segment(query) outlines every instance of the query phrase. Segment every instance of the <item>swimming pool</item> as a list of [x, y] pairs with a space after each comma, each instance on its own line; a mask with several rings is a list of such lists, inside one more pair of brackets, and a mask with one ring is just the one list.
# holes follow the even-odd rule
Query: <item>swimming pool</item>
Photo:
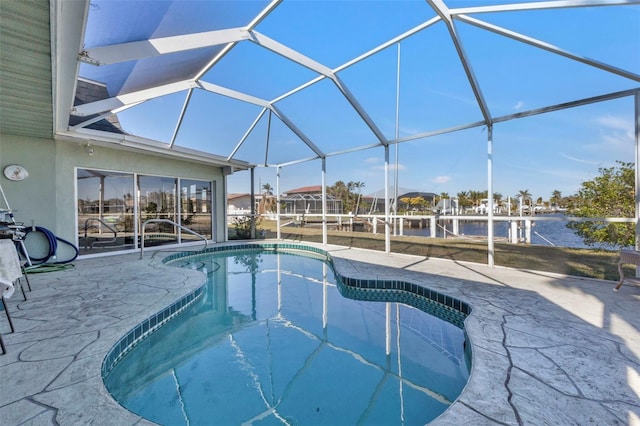
[[[118, 402], [128, 409], [154, 422], [170, 425], [221, 424], [324, 424], [424, 424], [439, 415], [457, 398], [467, 381], [469, 372], [469, 351], [461, 325], [469, 308], [462, 303], [408, 283], [356, 280], [336, 276], [330, 262], [321, 252], [295, 251], [273, 245], [244, 247], [201, 254], [172, 255], [167, 263], [204, 271], [208, 278], [205, 288], [144, 322], [121, 340], [105, 359], [103, 375], [107, 388]], [[438, 313], [444, 320], [423, 311]]]

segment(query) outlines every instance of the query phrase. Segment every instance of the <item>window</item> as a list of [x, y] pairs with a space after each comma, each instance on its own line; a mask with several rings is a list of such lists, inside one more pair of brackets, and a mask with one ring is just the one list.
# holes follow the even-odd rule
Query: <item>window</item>
[[134, 225], [134, 182], [133, 175], [125, 173], [79, 169], [77, 173], [77, 210], [78, 246], [81, 254], [96, 252], [129, 249], [135, 248], [134, 239], [135, 234]]
[[[212, 195], [211, 182], [194, 180], [180, 179], [181, 206], [180, 208], [181, 224], [187, 227], [193, 231], [212, 240]], [[183, 241], [197, 239], [197, 237], [184, 231], [181, 236]]]
[[139, 248], [139, 236], [142, 232], [142, 225], [149, 220], [145, 227], [145, 246], [153, 246], [201, 240], [197, 236], [181, 230], [171, 222], [180, 224], [208, 239], [213, 238], [213, 199], [212, 182], [163, 176], [150, 176], [119, 172], [83, 169], [77, 169], [77, 213], [78, 244], [81, 255], [120, 250], [131, 250]]

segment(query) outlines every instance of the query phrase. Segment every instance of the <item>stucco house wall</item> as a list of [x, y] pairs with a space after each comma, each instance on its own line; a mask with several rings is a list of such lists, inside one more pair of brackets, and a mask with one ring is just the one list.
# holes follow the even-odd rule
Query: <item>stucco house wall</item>
[[[222, 168], [180, 159], [164, 157], [158, 154], [123, 150], [121, 146], [116, 150], [103, 145], [92, 144], [94, 151], [93, 155], [88, 155], [83, 143], [51, 140], [0, 134], [0, 167], [3, 171], [7, 165], [17, 164], [26, 168], [29, 174], [28, 178], [22, 181], [11, 181], [2, 174], [0, 180], [4, 193], [17, 221], [44, 227], [63, 239], [77, 243], [76, 218], [76, 187], [75, 172], [76, 168], [88, 168], [213, 181], [215, 215], [214, 236], [215, 241], [224, 241], [226, 236], [224, 172]], [[0, 208], [5, 208], [4, 201], [0, 199]]]

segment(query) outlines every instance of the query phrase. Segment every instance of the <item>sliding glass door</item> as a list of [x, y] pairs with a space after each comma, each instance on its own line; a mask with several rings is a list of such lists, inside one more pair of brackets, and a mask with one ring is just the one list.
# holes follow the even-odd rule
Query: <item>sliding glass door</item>
[[77, 205], [78, 217], [77, 222], [79, 254], [87, 254], [139, 248], [143, 224], [145, 237], [145, 246], [153, 246], [182, 243], [201, 239], [187, 231], [183, 231], [173, 223], [182, 225], [211, 241], [214, 234], [213, 200], [214, 196], [212, 182], [163, 176], [149, 176], [118, 172], [83, 169], [77, 169]]
[[[181, 224], [185, 226], [208, 239], [212, 239], [213, 232], [212, 221], [212, 195], [211, 182], [195, 180], [181, 179], [180, 182], [180, 206]], [[199, 238], [187, 232], [182, 232], [181, 237], [183, 241], [193, 240]]]
[[133, 175], [125, 173], [79, 169], [77, 173], [77, 218], [78, 242], [80, 254], [109, 251], [131, 249], [135, 248], [134, 211], [134, 182]]
[[139, 200], [138, 204], [140, 233], [142, 233], [142, 226], [146, 223], [144, 231], [145, 235], [145, 246], [150, 246], [166, 244], [174, 244], [179, 242], [179, 235], [178, 228], [168, 221], [177, 223], [177, 214], [176, 197], [177, 179], [169, 177], [149, 176], [138, 176], [138, 188]]

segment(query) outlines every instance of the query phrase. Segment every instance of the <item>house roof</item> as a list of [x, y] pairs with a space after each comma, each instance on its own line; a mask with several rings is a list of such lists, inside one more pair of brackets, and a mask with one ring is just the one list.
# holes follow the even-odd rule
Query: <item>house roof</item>
[[289, 195], [305, 193], [315, 194], [323, 192], [322, 191], [322, 186], [320, 185], [313, 185], [311, 186], [307, 186], [293, 189], [286, 191], [285, 190], [285, 194]]
[[410, 198], [421, 197], [425, 199], [432, 199], [438, 196], [437, 195], [437, 194], [429, 192], [408, 192], [398, 196], [399, 199], [404, 198]]
[[228, 200], [232, 200], [245, 197], [249, 197], [251, 195], [248, 193], [230, 193], [226, 196]]

